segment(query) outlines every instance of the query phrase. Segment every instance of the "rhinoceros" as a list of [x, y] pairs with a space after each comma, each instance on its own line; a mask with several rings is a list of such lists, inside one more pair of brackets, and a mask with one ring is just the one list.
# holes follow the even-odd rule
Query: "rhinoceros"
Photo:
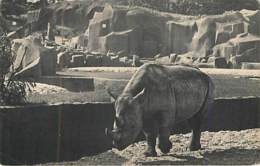
[[192, 130], [192, 135], [191, 142], [189, 147], [191, 151], [199, 150], [201, 147], [200, 141], [202, 120], [205, 114], [212, 103], [213, 99], [213, 92], [214, 86], [210, 77], [197, 68], [189, 66], [175, 65], [169, 66], [154, 64], [145, 64], [138, 69], [127, 84], [122, 93], [122, 94], [117, 97], [110, 92], [110, 94], [115, 100], [115, 108], [116, 112], [113, 129], [106, 129], [106, 134], [112, 138], [114, 147], [120, 150], [124, 149], [134, 142], [138, 135], [143, 129], [147, 143], [147, 149], [144, 153], [145, 156], [157, 156], [157, 153], [155, 149], [157, 136], [159, 141], [158, 146], [162, 153], [168, 153], [172, 147], [172, 144], [169, 140], [169, 138], [173, 124], [178, 123], [182, 121], [187, 120]]

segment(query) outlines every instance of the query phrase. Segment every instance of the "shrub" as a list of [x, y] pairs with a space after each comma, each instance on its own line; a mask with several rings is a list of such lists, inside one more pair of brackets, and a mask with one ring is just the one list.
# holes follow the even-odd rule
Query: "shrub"
[[12, 51], [11, 44], [10, 40], [7, 38], [5, 34], [3, 34], [0, 38], [0, 105], [13, 105], [22, 104], [26, 102], [26, 90], [31, 90], [31, 87], [35, 86], [34, 85], [34, 83], [16, 79], [15, 75], [17, 72], [12, 69], [15, 56]]
[[259, 9], [259, 3], [255, 0], [128, 0], [129, 5], [146, 7], [151, 8], [162, 11], [177, 13], [189, 15], [200, 15], [207, 14], [211, 15], [216, 14], [221, 14], [225, 12], [225, 11], [240, 10], [244, 9], [255, 10]]

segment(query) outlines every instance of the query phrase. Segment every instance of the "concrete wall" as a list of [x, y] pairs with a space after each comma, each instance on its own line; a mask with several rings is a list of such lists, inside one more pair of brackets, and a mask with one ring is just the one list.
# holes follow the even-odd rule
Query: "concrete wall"
[[0, 141], [1, 139], [0, 150], [1, 154], [0, 158], [2, 164], [27, 164], [40, 163], [54, 161], [76, 160], [83, 156], [96, 154], [110, 149], [111, 145], [111, 141], [106, 137], [104, 132], [106, 127], [112, 127], [113, 119], [114, 114], [112, 104], [108, 103], [89, 103], [85, 104], [68, 104], [46, 105], [11, 107], [0, 107]]
[[[111, 140], [105, 136], [104, 131], [106, 127], [112, 127], [113, 119], [115, 112], [112, 103], [87, 103], [83, 104], [75, 103], [72, 104], [38, 105], [33, 105], [14, 107], [0, 107], [0, 160], [2, 164], [28, 164], [49, 162], [56, 161], [76, 160], [84, 156], [97, 154], [105, 151], [111, 148]], [[260, 127], [260, 98], [242, 98], [216, 99], [214, 104], [207, 115], [203, 125], [203, 130], [213, 131], [226, 130], [239, 130]], [[174, 126], [173, 133], [184, 133], [189, 132], [189, 128], [186, 122]], [[139, 140], [143, 138], [141, 134]]]
[[248, 97], [250, 98], [235, 98], [223, 99], [225, 98], [216, 99], [212, 109], [210, 110], [206, 116], [206, 120], [205, 120], [203, 125], [203, 129], [207, 131], [233, 130], [240, 130], [260, 127], [260, 99], [258, 98], [252, 97]]
[[51, 85], [54, 85], [62, 87], [70, 91], [75, 92], [93, 91], [94, 91], [94, 79], [92, 78], [81, 77], [69, 76], [42, 76], [35, 82], [43, 83]]
[[[214, 103], [207, 113], [203, 122], [202, 129], [204, 131], [210, 131], [215, 132], [223, 130], [232, 130], [237, 131], [245, 129], [260, 128], [260, 98], [254, 97], [246, 97], [244, 98], [221, 98], [215, 99]], [[190, 132], [190, 128], [187, 122], [181, 122], [183, 123], [176, 124], [173, 128], [172, 133], [185, 133]]]

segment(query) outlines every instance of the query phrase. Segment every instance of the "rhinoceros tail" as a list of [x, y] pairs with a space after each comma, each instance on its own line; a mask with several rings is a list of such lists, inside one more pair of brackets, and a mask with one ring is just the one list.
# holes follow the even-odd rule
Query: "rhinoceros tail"
[[214, 90], [215, 88], [212, 80], [208, 75], [209, 80], [208, 85], [207, 100], [208, 104], [211, 105], [212, 105], [212, 104], [214, 100]]
[[212, 108], [214, 100], [214, 85], [210, 77], [208, 76], [209, 80], [208, 78], [208, 90], [207, 94], [203, 108], [202, 108], [204, 112], [202, 114], [203, 118], [205, 121], [206, 126], [204, 126], [208, 129], [207, 130], [211, 129], [214, 124], [212, 122], [213, 114], [213, 110]]
[[201, 110], [203, 115], [207, 114], [206, 113], [206, 112], [211, 111], [213, 102], [214, 100], [214, 88], [215, 88], [213, 83], [211, 79], [208, 75], [206, 75], [206, 79], [208, 87], [207, 86], [207, 91], [205, 97], [205, 99], [202, 105]]

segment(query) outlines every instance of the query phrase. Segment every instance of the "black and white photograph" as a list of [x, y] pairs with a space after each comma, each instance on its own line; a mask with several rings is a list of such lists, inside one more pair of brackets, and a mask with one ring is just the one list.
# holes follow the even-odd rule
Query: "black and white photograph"
[[147, 165], [260, 165], [260, 0], [0, 0], [0, 165], [64, 166], [93, 165], [124, 165], [128, 166]]

